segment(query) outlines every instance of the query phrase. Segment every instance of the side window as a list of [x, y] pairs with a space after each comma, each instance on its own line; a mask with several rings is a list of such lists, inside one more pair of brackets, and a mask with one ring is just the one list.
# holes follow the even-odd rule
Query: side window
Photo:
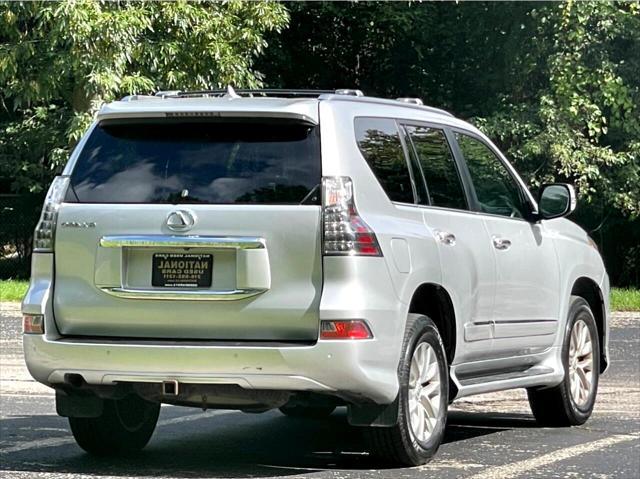
[[423, 171], [431, 201], [431, 205], [435, 206], [467, 210], [466, 198], [456, 164], [443, 131], [439, 129], [417, 126], [405, 126], [408, 132], [416, 152]]
[[500, 160], [484, 143], [472, 137], [456, 132], [456, 138], [469, 170], [475, 188], [478, 201], [483, 212], [510, 217], [524, 218], [527, 210], [526, 204], [521, 191], [511, 174]]
[[361, 152], [388, 196], [393, 201], [408, 203], [414, 203], [413, 189], [407, 163], [395, 121], [391, 119], [369, 118], [355, 118], [355, 125], [356, 141]]

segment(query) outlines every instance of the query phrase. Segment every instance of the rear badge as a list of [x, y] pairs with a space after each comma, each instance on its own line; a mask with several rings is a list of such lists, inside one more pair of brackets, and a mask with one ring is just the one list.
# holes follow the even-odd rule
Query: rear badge
[[78, 222], [72, 221], [70, 222], [63, 222], [62, 221], [61, 226], [65, 228], [95, 228], [97, 223], [93, 222]]
[[195, 214], [189, 211], [185, 210], [178, 210], [169, 214], [166, 221], [166, 224], [169, 229], [173, 231], [187, 231], [191, 229], [195, 224], [196, 218]]

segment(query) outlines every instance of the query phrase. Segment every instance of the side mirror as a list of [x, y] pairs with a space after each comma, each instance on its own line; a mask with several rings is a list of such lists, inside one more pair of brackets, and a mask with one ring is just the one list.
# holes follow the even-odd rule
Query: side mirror
[[540, 191], [538, 204], [539, 208], [539, 215], [540, 219], [551, 219], [566, 216], [572, 213], [576, 207], [576, 196], [575, 191], [572, 185], [561, 183], [543, 185]]

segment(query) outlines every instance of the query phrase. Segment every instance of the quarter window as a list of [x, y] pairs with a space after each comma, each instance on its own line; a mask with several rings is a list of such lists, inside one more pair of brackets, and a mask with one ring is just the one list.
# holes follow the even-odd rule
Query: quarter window
[[355, 118], [355, 127], [356, 141], [361, 152], [388, 196], [393, 201], [408, 203], [414, 203], [414, 196], [411, 179], [395, 120], [376, 118]]
[[482, 142], [467, 135], [456, 133], [456, 139], [461, 150], [469, 170], [480, 206], [481, 211], [492, 214], [518, 218], [524, 218], [527, 210], [527, 203], [513, 177], [499, 158]]
[[416, 152], [425, 177], [430, 198], [430, 205], [458, 209], [467, 209], [466, 198], [454, 159], [443, 131], [439, 129], [417, 126], [408, 126], [406, 127]]

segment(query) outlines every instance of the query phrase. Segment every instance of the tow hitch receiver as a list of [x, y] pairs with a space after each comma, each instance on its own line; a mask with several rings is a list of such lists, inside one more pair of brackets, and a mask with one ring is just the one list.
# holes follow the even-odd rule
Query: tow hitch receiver
[[179, 382], [176, 380], [167, 380], [162, 382], [162, 394], [165, 396], [177, 396], [179, 393]]

